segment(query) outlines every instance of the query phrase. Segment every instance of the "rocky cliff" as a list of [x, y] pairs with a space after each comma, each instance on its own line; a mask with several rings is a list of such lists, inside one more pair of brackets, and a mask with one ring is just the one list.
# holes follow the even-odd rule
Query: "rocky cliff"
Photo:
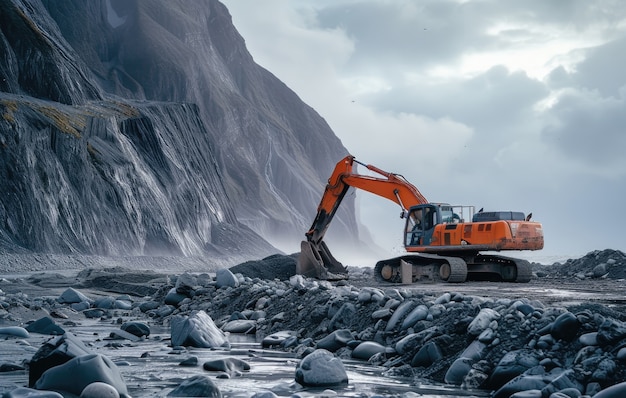
[[[267, 70], [256, 65], [234, 27], [227, 9], [219, 1], [95, 0], [1, 0], [0, 5], [0, 171], [0, 248], [4, 251], [26, 251], [112, 255], [216, 255], [232, 257], [234, 261], [276, 252], [275, 246], [285, 251], [298, 251], [298, 244], [312, 220], [325, 183], [335, 163], [348, 153], [323, 119]], [[356, 234], [344, 231], [357, 231], [353, 199], [348, 197], [329, 233], [349, 236], [347, 244], [356, 244]]]

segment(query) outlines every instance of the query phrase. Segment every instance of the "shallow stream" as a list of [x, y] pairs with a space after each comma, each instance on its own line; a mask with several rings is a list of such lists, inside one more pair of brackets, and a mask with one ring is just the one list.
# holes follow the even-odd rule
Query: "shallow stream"
[[[168, 328], [151, 325], [151, 334], [147, 339], [136, 342], [109, 338], [111, 332], [120, 328], [109, 320], [87, 320], [76, 326], [62, 326], [68, 331], [73, 333], [95, 352], [105, 355], [118, 365], [131, 396], [136, 397], [164, 397], [184, 380], [199, 374], [209, 376], [225, 397], [250, 397], [256, 392], [270, 391], [279, 396], [293, 396], [306, 397], [333, 396], [331, 391], [301, 388], [294, 381], [297, 360], [291, 353], [265, 349], [250, 335], [229, 335], [230, 349], [210, 349], [190, 348], [181, 352], [172, 349], [170, 345], [170, 333]], [[338, 397], [422, 397], [427, 398], [448, 397], [486, 397], [490, 394], [485, 391], [467, 391], [426, 382], [417, 385], [415, 380], [382, 376], [384, 369], [359, 360], [344, 360], [350, 384], [342, 388], [332, 388]], [[28, 339], [9, 338], [0, 340], [1, 363], [21, 363], [30, 360], [41, 344], [51, 337], [32, 333]], [[247, 361], [251, 369], [231, 378], [217, 378], [222, 373], [205, 371], [202, 366], [203, 362], [228, 357]], [[0, 394], [28, 384], [28, 371], [13, 371], [0, 373]], [[198, 365], [193, 367], [179, 366], [180, 362], [192, 356], [198, 357]]]

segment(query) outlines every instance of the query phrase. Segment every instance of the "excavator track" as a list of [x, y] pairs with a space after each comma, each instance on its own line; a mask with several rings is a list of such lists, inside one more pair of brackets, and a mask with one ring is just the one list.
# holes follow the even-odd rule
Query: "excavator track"
[[467, 275], [467, 265], [463, 259], [458, 257], [449, 257], [430, 254], [413, 254], [380, 261], [375, 266], [375, 275], [376, 279], [382, 282], [409, 284], [417, 282], [431, 281], [432, 282], [443, 281], [453, 283], [460, 283], [465, 282]]
[[421, 253], [402, 256], [380, 261], [375, 265], [375, 276], [377, 280], [383, 282], [408, 284], [429, 281], [434, 282], [443, 281], [453, 283], [462, 283], [468, 280], [494, 280], [506, 282], [523, 283], [529, 282], [532, 277], [532, 268], [530, 263], [526, 260], [494, 255], [477, 255], [467, 259], [467, 261], [460, 257]]
[[[532, 265], [526, 260], [502, 256], [496, 255], [486, 255], [482, 254], [475, 257], [476, 268], [480, 265], [483, 269], [487, 265], [493, 274], [499, 274], [501, 280], [505, 282], [528, 283], [532, 277]], [[470, 265], [470, 274], [472, 274], [472, 265]]]

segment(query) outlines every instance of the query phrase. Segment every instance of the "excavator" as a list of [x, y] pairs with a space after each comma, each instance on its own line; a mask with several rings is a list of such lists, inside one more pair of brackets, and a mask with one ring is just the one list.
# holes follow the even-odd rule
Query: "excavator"
[[[445, 203], [429, 203], [417, 188], [401, 175], [384, 171], [374, 166], [357, 161], [354, 156], [349, 155], [338, 162], [328, 181], [311, 228], [305, 234], [307, 240], [301, 241], [301, 251], [296, 264], [296, 274], [326, 280], [338, 280], [347, 278], [348, 269], [332, 255], [323, 239], [328, 228], [345, 195], [351, 187], [361, 189], [395, 202], [401, 207], [401, 217], [406, 219], [403, 235], [406, 254], [394, 258], [378, 261], [374, 268], [375, 276], [381, 282], [408, 284], [427, 281], [461, 283], [467, 280], [487, 280], [524, 283], [530, 281], [533, 272], [529, 261], [482, 252], [497, 252], [507, 250], [541, 250], [544, 244], [542, 225], [531, 220], [532, 215], [514, 211], [474, 211], [474, 206], [456, 206]], [[356, 164], [371, 170], [374, 175], [365, 175], [356, 173]]]

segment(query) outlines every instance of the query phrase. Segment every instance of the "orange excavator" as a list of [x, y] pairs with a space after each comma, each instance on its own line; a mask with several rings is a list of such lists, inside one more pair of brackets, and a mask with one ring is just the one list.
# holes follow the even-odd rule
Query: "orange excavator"
[[[375, 266], [375, 275], [380, 281], [408, 284], [420, 281], [443, 281], [459, 283], [471, 279], [527, 283], [533, 275], [529, 261], [492, 254], [480, 253], [507, 250], [539, 250], [543, 248], [543, 233], [541, 223], [531, 221], [531, 215], [513, 211], [474, 211], [474, 206], [456, 206], [444, 203], [429, 203], [417, 188], [400, 175], [384, 171], [374, 166], [359, 162], [350, 154], [338, 162], [327, 184], [312, 225], [301, 244], [301, 251], [296, 266], [296, 273], [306, 276], [329, 280], [346, 279], [348, 269], [333, 257], [323, 239], [326, 232], [349, 187], [358, 188], [388, 199], [398, 204], [402, 208], [401, 217], [406, 219], [403, 241], [407, 254], [378, 262]], [[377, 176], [357, 174], [355, 163], [377, 174]]]

